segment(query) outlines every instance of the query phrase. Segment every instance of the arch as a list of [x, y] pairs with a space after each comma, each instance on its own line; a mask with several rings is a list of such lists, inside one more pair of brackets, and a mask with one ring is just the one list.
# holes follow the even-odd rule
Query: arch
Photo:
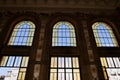
[[18, 22], [15, 26], [13, 30], [12, 34], [8, 43], [8, 45], [22, 46], [31, 46], [32, 44], [33, 39], [35, 30], [35, 24], [31, 21], [20, 21], [22, 22]]
[[97, 47], [118, 47], [118, 43], [112, 29], [109, 25], [104, 22], [95, 22], [94, 24], [93, 22], [92, 28], [94, 35]]
[[56, 23], [53, 27], [52, 40], [52, 46], [76, 46], [76, 39], [74, 27], [70, 22], [66, 21], [60, 21]]

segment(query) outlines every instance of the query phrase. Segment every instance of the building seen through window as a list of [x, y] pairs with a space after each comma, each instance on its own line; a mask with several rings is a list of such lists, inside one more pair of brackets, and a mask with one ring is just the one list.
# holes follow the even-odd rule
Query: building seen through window
[[1, 61], [0, 64], [0, 80], [25, 80], [25, 77], [28, 64], [29, 58], [28, 56], [3, 56]]
[[104, 75], [105, 79], [106, 80], [120, 80], [120, 57], [100, 57], [101, 62]]

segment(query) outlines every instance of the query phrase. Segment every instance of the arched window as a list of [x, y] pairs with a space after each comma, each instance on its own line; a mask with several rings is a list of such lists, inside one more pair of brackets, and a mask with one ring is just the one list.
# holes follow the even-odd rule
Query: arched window
[[75, 32], [74, 28], [72, 24], [66, 21], [59, 21], [61, 22], [57, 22], [54, 26], [53, 28], [52, 41], [52, 46], [76, 46], [76, 39]]
[[92, 27], [94, 35], [96, 42], [97, 46], [100, 47], [118, 47], [118, 44], [115, 36], [113, 32], [111, 27], [107, 24], [103, 22], [97, 22], [93, 24]]
[[22, 21], [20, 22], [16, 25], [15, 26], [9, 41], [8, 44], [8, 45], [12, 45], [23, 46], [31, 46], [32, 44], [34, 34], [35, 30], [35, 26], [33, 22], [29, 21]]

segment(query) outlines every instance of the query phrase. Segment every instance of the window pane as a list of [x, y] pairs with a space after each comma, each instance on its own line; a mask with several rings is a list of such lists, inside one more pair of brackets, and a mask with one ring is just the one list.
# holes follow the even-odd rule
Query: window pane
[[66, 69], [66, 80], [73, 80], [73, 78], [72, 69]]
[[73, 69], [74, 76], [74, 80], [80, 80], [80, 74], [79, 69]]
[[[26, 64], [28, 64], [28, 57], [18, 56], [3, 56], [1, 61], [0, 62], [1, 63], [0, 68], [0, 77], [4, 77], [3, 78], [2, 80], [25, 80], [26, 68], [27, 68]], [[25, 66], [22, 67], [21, 64], [22, 66], [21, 61], [25, 61], [24, 64], [25, 62]]]
[[102, 57], [100, 58], [102, 66], [108, 67], [108, 66], [106, 58]]
[[[80, 80], [80, 75], [79, 66], [78, 57], [51, 57], [51, 61], [50, 72], [50, 80]], [[58, 63], [57, 61], [58, 59]], [[73, 63], [74, 61], [74, 65]]]
[[2, 80], [17, 80], [17, 77], [19, 72], [19, 68], [12, 68], [0, 67], [0, 77], [3, 76], [5, 78]]
[[8, 56], [4, 56], [3, 55], [2, 60], [0, 64], [0, 66], [6, 66], [7, 60], [8, 60]]
[[65, 58], [65, 61], [66, 67], [72, 67], [72, 63], [71, 58]]
[[[19, 22], [14, 28], [12, 34], [8, 43], [8, 45], [18, 45], [23, 46], [21, 45], [26, 46], [31, 46], [32, 44], [33, 39], [34, 35], [35, 27], [34, 23], [33, 23], [30, 21], [21, 21], [23, 22]], [[31, 39], [31, 37], [32, 37], [32, 38]], [[30, 41], [32, 42], [29, 42]]]
[[51, 57], [51, 67], [57, 67], [57, 57], [53, 57], [52, 59]]
[[114, 64], [113, 59], [111, 58], [107, 58], [107, 62], [109, 67], [115, 67]]
[[78, 58], [75, 58], [74, 56], [73, 61], [73, 67], [79, 67]]
[[100, 47], [118, 47], [118, 44], [114, 34], [111, 27], [105, 23], [103, 22], [97, 22], [93, 24], [92, 27], [94, 35], [96, 42], [97, 46]]
[[26, 70], [26, 68], [20, 68], [19, 75], [18, 76], [18, 80], [25, 80]]
[[50, 80], [57, 80], [57, 69], [51, 69], [50, 74]]
[[58, 60], [58, 67], [64, 67], [64, 58], [63, 57], [59, 57]]
[[16, 57], [16, 59], [14, 65], [14, 66], [19, 67], [22, 59], [22, 57]]
[[58, 69], [58, 80], [65, 80], [65, 76], [64, 69]]
[[[100, 58], [101, 62], [103, 71], [105, 80], [119, 80], [120, 78], [120, 62], [119, 57], [102, 57]], [[107, 65], [108, 63], [108, 67]]]
[[13, 66], [13, 64], [15, 57], [14, 56], [10, 56], [7, 63], [7, 66]]
[[[52, 46], [76, 46], [76, 42], [75, 32], [74, 28], [72, 24], [66, 21], [62, 21], [57, 23], [56, 23], [53, 28], [52, 41]], [[75, 40], [73, 40], [74, 38]]]
[[113, 58], [114, 62], [116, 67], [120, 67], [120, 62], [119, 58]]
[[22, 64], [21, 62], [21, 67], [27, 67], [28, 63], [29, 57], [23, 57]]

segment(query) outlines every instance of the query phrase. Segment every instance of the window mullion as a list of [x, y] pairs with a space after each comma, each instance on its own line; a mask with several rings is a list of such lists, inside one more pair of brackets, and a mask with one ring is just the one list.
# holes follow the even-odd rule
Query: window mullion
[[72, 56], [71, 61], [72, 67], [71, 65], [72, 72], [72, 76], [73, 80], [74, 80], [74, 76], [73, 67], [73, 58]]
[[66, 80], [66, 57], [64, 57], [64, 77], [65, 79], [63, 80]]

